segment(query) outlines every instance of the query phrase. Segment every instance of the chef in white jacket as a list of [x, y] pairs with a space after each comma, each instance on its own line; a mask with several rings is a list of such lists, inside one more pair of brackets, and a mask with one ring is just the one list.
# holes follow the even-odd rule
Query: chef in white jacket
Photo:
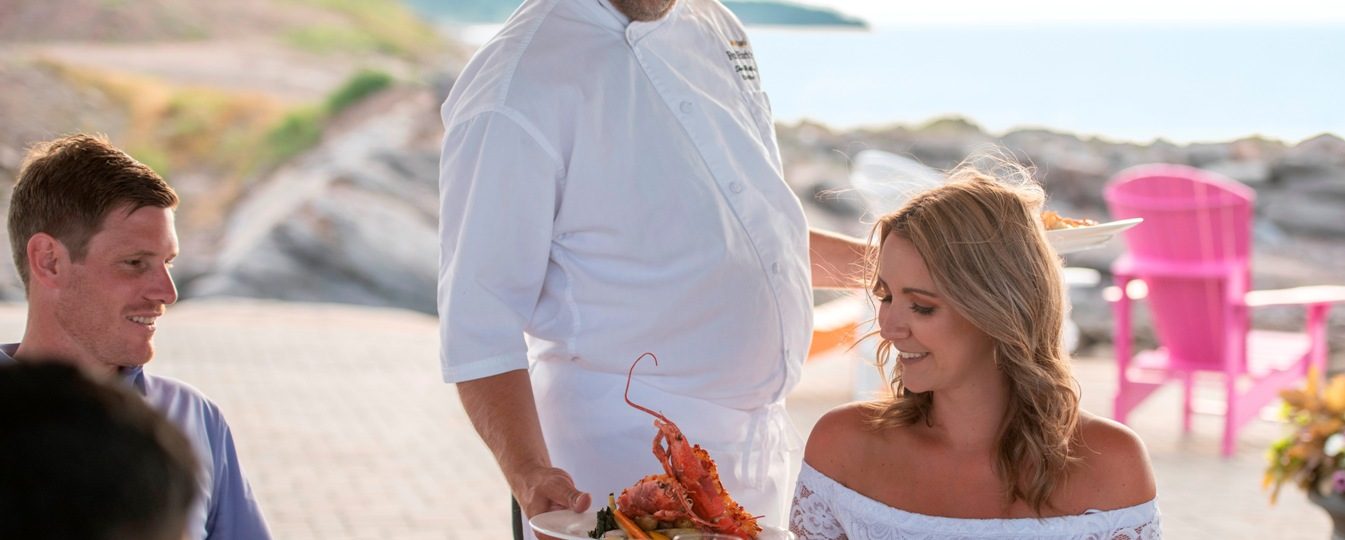
[[653, 418], [626, 405], [622, 395], [629, 366], [644, 351], [657, 354], [659, 365], [647, 360], [635, 370], [631, 399], [665, 414], [717, 461], [724, 487], [765, 525], [784, 526], [802, 445], [782, 402], [798, 378], [811, 338], [812, 286], [855, 286], [864, 245], [854, 240], [808, 230], [800, 203], [785, 183], [770, 110], [747, 36], [738, 20], [716, 0], [527, 0], [465, 67], [442, 107], [445, 135], [440, 169], [441, 251], [439, 294], [444, 379], [457, 385], [468, 415], [496, 458], [526, 517], [563, 507], [579, 511], [662, 468], [652, 453]]

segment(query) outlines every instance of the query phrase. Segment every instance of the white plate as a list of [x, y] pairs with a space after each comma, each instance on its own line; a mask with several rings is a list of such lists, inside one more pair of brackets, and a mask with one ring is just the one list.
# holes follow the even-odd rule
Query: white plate
[[[593, 540], [588, 537], [588, 532], [596, 528], [596, 510], [584, 513], [578, 513], [567, 510], [559, 510], [536, 515], [529, 522], [534, 531], [552, 536], [564, 540]], [[797, 537], [790, 532], [782, 529], [771, 527], [763, 527], [762, 533], [758, 535], [757, 540], [793, 540]]]
[[1090, 226], [1058, 229], [1046, 231], [1047, 238], [1059, 254], [1064, 254], [1099, 247], [1107, 242], [1117, 234], [1142, 222], [1144, 218], [1131, 218]]

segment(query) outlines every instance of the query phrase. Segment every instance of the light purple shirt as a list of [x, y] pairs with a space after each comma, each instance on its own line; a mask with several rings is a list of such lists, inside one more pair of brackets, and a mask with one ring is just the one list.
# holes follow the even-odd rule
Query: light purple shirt
[[[180, 429], [191, 442], [202, 465], [198, 497], [189, 515], [187, 537], [193, 540], [267, 540], [271, 537], [260, 509], [240, 466], [229, 426], [216, 405], [195, 388], [174, 379], [144, 373], [142, 367], [120, 368], [121, 379]], [[0, 364], [16, 362], [12, 356], [20, 344], [0, 344]]]

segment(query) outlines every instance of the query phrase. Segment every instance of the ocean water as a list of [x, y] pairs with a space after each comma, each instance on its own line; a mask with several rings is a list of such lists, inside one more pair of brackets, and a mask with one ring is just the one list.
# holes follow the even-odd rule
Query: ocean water
[[[1037, 127], [1144, 143], [1159, 137], [1174, 142], [1224, 141], [1253, 134], [1294, 142], [1326, 132], [1345, 135], [1345, 25], [1300, 26], [1118, 25], [1093, 23], [1068, 25], [1008, 26], [881, 27], [866, 31], [751, 27], [747, 29], [777, 121], [792, 122], [807, 118], [840, 128], [894, 124], [917, 125], [941, 116], [962, 115], [995, 134], [1018, 127]], [[461, 35], [478, 43], [492, 34], [491, 27], [476, 27]]]

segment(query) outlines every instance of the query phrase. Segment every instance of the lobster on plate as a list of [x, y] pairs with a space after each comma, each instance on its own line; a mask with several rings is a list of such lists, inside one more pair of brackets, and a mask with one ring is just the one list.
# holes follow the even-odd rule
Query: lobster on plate
[[1078, 219], [1065, 217], [1054, 211], [1043, 211], [1041, 217], [1045, 230], [1054, 230], [1093, 226], [1098, 225], [1097, 221], [1090, 219]]
[[654, 425], [657, 429], [653, 442], [652, 452], [664, 468], [665, 474], [648, 475], [622, 491], [616, 503], [620, 512], [637, 521], [654, 520], [661, 523], [689, 523], [704, 531], [734, 535], [749, 539], [755, 538], [762, 530], [753, 516], [745, 511], [723, 488], [714, 462], [706, 450], [689, 442], [675, 423], [662, 414], [635, 403], [629, 399], [630, 384], [634, 368], [646, 356], [652, 357], [657, 366], [658, 359], [651, 353], [645, 353], [635, 360], [630, 367], [625, 393], [625, 401], [631, 406], [655, 417]]

